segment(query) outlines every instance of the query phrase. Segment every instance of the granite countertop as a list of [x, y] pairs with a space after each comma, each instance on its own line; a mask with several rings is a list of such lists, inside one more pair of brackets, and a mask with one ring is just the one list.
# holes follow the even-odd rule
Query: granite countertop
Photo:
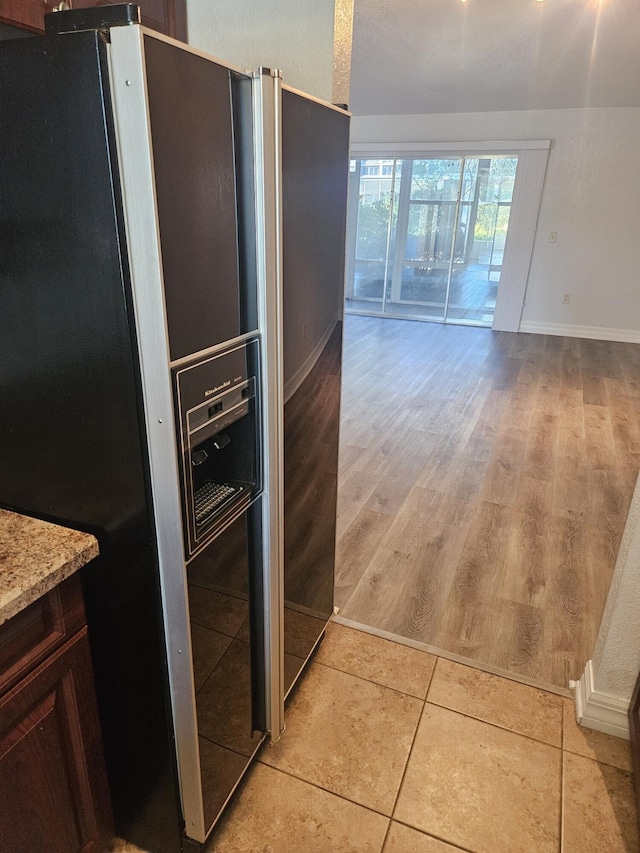
[[0, 509], [0, 624], [6, 621], [71, 575], [99, 554], [97, 539], [91, 535]]

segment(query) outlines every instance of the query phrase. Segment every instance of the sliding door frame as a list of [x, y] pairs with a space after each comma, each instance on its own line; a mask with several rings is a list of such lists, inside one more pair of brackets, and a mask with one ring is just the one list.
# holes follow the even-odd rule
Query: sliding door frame
[[[508, 230], [492, 328], [499, 331], [518, 331], [523, 308], [550, 145], [550, 140], [529, 140], [507, 141], [399, 143], [353, 143], [351, 149], [351, 159], [396, 159], [465, 158], [493, 156], [516, 156], [518, 160]], [[357, 218], [351, 215], [348, 235], [349, 247], [347, 269], [353, 272]]]

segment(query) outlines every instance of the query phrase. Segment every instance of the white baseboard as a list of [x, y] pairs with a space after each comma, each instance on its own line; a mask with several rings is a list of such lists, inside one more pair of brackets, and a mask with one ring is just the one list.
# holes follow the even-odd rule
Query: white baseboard
[[602, 693], [598, 693], [594, 688], [593, 670], [592, 661], [588, 661], [582, 676], [575, 684], [575, 694], [576, 716], [578, 723], [585, 727], [629, 740], [630, 736], [628, 716], [629, 703]]
[[617, 341], [628, 344], [640, 344], [640, 333], [630, 329], [606, 329], [602, 326], [571, 326], [560, 323], [537, 323], [532, 320], [523, 320], [518, 331], [523, 332], [530, 332], [535, 335], [560, 335], [566, 338], [589, 338], [594, 341]]

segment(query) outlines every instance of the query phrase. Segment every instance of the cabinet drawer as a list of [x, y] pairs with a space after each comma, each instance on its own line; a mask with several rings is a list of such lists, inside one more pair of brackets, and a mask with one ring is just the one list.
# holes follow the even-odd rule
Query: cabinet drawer
[[74, 575], [46, 594], [0, 626], [0, 695], [9, 689], [57, 648], [65, 642], [85, 624], [84, 607], [79, 575]]

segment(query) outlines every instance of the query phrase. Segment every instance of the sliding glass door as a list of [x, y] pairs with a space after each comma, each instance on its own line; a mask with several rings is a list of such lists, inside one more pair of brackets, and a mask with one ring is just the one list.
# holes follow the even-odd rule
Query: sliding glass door
[[352, 189], [358, 192], [357, 213], [350, 237], [352, 254], [347, 284], [346, 310], [355, 313], [371, 313], [435, 321], [491, 326], [509, 221], [517, 161], [515, 156], [474, 157], [391, 159], [358, 159], [351, 162]]
[[401, 161], [391, 160], [351, 161], [351, 190], [358, 193], [357, 218], [357, 229], [351, 236], [355, 243], [348, 302], [350, 309], [363, 313], [380, 313], [384, 311], [392, 269], [395, 243], [395, 227], [397, 215], [397, 188], [401, 180]]

